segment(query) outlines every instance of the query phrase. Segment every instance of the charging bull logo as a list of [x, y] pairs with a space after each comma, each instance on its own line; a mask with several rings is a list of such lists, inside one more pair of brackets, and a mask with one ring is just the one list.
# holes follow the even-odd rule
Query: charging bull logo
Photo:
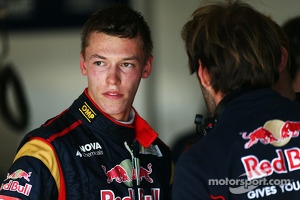
[[[10, 174], [8, 172], [7, 177], [4, 181], [9, 180], [9, 182], [1, 184], [0, 192], [2, 190], [14, 192], [25, 195], [25, 196], [29, 196], [32, 188], [32, 185], [27, 183], [24, 184], [20, 179], [24, 178], [27, 182], [31, 182], [30, 181], [29, 177], [31, 176], [32, 172], [28, 172], [28, 173], [21, 169], [19, 169], [14, 172]], [[5, 199], [9, 199], [13, 200], [15, 198], [10, 198], [5, 196], [1, 196], [0, 194], [0, 200]]]
[[28, 173], [21, 169], [19, 169], [14, 172], [10, 174], [8, 172], [7, 177], [4, 181], [8, 180], [9, 179], [14, 180], [23, 178], [27, 181], [30, 182], [29, 176], [30, 177], [32, 172], [28, 172]]
[[124, 183], [128, 186], [133, 186], [132, 181], [134, 180], [138, 180], [140, 181], [145, 180], [151, 183], [153, 183], [153, 179], [149, 176], [152, 172], [152, 165], [150, 162], [147, 166], [148, 169], [139, 166], [139, 170], [134, 169], [129, 161], [130, 160], [124, 160], [121, 164], [114, 166], [114, 167], [107, 171], [106, 167], [102, 165], [101, 166], [103, 170], [107, 177], [107, 183], [111, 184], [114, 180], [118, 183]]
[[249, 140], [244, 146], [245, 149], [248, 149], [259, 141], [263, 144], [270, 144], [278, 147], [286, 145], [290, 140], [293, 137], [297, 137], [299, 136], [300, 126], [300, 122], [294, 122], [290, 121], [284, 122], [280, 120], [270, 120], [265, 123], [264, 126], [257, 129], [247, 135], [247, 133], [245, 132], [241, 133], [243, 139]]
[[111, 183], [114, 180], [119, 183], [131, 181], [131, 180], [128, 175], [126, 171], [121, 165], [117, 165], [108, 171], [106, 171], [106, 167], [102, 165], [101, 165], [107, 177], [107, 183]]
[[[142, 167], [140, 167], [139, 177], [139, 181], [140, 180], [144, 179], [151, 183], [153, 183], [153, 179], [150, 176], [150, 175], [152, 172], [152, 165], [150, 162], [147, 166], [148, 170]], [[133, 178], [131, 179], [136, 180], [137, 178], [137, 176], [134, 169], [133, 171]]]

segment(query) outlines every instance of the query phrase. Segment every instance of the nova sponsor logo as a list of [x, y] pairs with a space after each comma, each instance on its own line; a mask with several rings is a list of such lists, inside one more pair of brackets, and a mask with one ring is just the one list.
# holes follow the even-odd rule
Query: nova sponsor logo
[[79, 109], [79, 110], [82, 114], [87, 120], [89, 122], [91, 122], [95, 117], [97, 115], [92, 109], [85, 101], [84, 103]]
[[93, 150], [102, 149], [101, 145], [97, 142], [92, 142], [94, 143], [90, 143], [80, 146], [79, 146], [81, 151], [84, 152], [89, 152]]
[[93, 143], [89, 143], [79, 146], [79, 150], [77, 150], [76, 155], [76, 156], [83, 157], [89, 157], [99, 155], [103, 155], [103, 153], [101, 145], [97, 142], [91, 142]]

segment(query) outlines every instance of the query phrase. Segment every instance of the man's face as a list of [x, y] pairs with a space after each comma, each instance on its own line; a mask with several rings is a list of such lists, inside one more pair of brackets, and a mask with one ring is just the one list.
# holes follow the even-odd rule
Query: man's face
[[88, 80], [88, 92], [90, 96], [96, 103], [100, 109], [112, 117], [117, 120], [125, 121], [128, 120], [129, 115], [141, 78], [146, 78], [151, 74], [152, 56], [145, 62], [144, 52], [142, 47], [142, 43], [139, 38], [140, 37], [131, 39], [112, 36], [102, 33], [94, 32], [90, 34], [88, 45], [85, 50], [85, 58], [81, 55], [80, 67], [83, 75], [87, 76]]

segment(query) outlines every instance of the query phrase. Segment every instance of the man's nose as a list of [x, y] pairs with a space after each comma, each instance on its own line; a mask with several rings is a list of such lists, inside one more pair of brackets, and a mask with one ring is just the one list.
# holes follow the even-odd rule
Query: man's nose
[[107, 76], [107, 82], [110, 84], [119, 84], [121, 81], [119, 74], [119, 71], [117, 67], [114, 67], [110, 68], [110, 69]]

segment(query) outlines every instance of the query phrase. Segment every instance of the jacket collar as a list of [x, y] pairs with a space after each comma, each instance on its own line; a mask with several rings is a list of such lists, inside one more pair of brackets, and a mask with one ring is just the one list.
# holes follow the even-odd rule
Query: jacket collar
[[[114, 119], [100, 109], [87, 93], [87, 87], [77, 100], [75, 100], [70, 109], [82, 122], [93, 129], [98, 130], [107, 130], [113, 127], [118, 127], [123, 130], [134, 129], [134, 137], [140, 144], [146, 148], [150, 146], [150, 144], [159, 136], [142, 117], [140, 117], [136, 110], [132, 107], [133, 111], [135, 112], [135, 116], [134, 120], [132, 124], [124, 124]], [[127, 134], [127, 131], [124, 131], [124, 134]]]

